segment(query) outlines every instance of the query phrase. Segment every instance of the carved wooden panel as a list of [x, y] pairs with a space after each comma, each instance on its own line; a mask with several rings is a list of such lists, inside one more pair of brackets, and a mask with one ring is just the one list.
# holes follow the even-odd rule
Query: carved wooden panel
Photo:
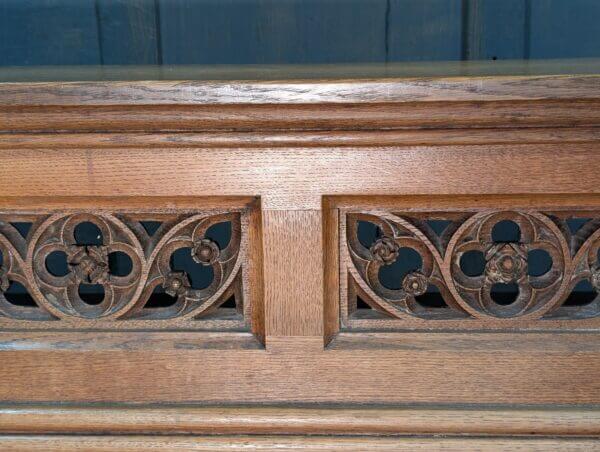
[[[252, 304], [247, 289], [247, 245], [248, 209], [202, 211], [120, 212], [78, 210], [40, 213], [18, 212], [0, 212], [0, 327], [43, 328], [60, 328], [71, 327], [124, 329], [149, 328], [224, 329], [250, 329]], [[81, 238], [84, 225], [97, 231], [91, 239]], [[213, 231], [224, 230], [217, 241]]]
[[[383, 211], [342, 211], [340, 224], [341, 262], [341, 326], [348, 328], [527, 328], [531, 329], [588, 327], [600, 325], [600, 212], [570, 211], [491, 210], [451, 212]], [[371, 228], [371, 239], [360, 228]]]

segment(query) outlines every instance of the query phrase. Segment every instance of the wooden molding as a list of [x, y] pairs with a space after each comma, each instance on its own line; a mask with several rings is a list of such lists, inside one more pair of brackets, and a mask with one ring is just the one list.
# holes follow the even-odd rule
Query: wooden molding
[[554, 75], [445, 77], [335, 80], [241, 81], [133, 81], [0, 83], [0, 106], [80, 105], [95, 106], [136, 105], [288, 104], [360, 103], [435, 102], [509, 101], [522, 100], [599, 99], [600, 76], [592, 75]]
[[427, 435], [479, 435], [600, 436], [600, 408], [523, 408], [515, 409], [497, 407], [477, 408], [410, 407], [398, 408], [371, 407], [351, 408], [229, 407], [152, 407], [18, 406], [0, 405], [0, 434], [7, 434], [151, 434], [272, 435], [304, 434], [321, 435], [391, 435], [404, 434]]
[[94, 452], [109, 451], [127, 452], [152, 450], [165, 451], [244, 451], [249, 449], [261, 452], [278, 452], [282, 450], [294, 450], [315, 452], [320, 451], [334, 452], [339, 451], [422, 451], [471, 452], [517, 451], [545, 452], [552, 450], [588, 452], [598, 450], [598, 438], [565, 438], [495, 437], [485, 438], [463, 437], [450, 438], [430, 437], [351, 437], [325, 436], [261, 436], [257, 435], [243, 436], [106, 436], [60, 435], [38, 436], [25, 435], [21, 436], [8, 435], [0, 437], [0, 445], [4, 450], [19, 451], [79, 451], [83, 449]]
[[311, 130], [343, 130], [352, 131], [384, 129], [526, 127], [587, 127], [600, 125], [600, 75], [530, 75], [526, 76], [449, 77], [382, 79], [279, 81], [243, 81], [213, 82], [209, 81], [83, 82], [0, 83], [0, 132], [155, 132], [168, 131], [187, 132], [241, 131], [254, 132]]

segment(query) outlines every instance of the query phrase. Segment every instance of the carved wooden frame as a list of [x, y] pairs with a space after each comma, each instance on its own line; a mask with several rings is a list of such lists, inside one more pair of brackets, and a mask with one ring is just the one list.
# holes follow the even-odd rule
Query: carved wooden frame
[[[259, 202], [241, 199], [239, 208], [200, 210], [124, 210], [110, 211], [77, 209], [73, 210], [24, 212], [6, 211], [0, 213], [0, 250], [2, 257], [0, 268], [0, 329], [105, 329], [112, 330], [153, 329], [244, 330], [253, 331], [261, 338], [265, 336], [259, 325], [253, 325], [253, 319], [262, 318], [262, 300], [252, 300], [252, 292], [247, 286], [261, 282], [250, 282], [252, 260], [248, 258], [249, 249], [255, 249], [257, 245], [248, 244], [248, 232]], [[172, 270], [169, 260], [172, 253], [181, 248], [189, 248], [192, 258], [197, 264], [213, 268], [213, 278], [209, 286], [200, 290], [192, 288], [187, 273]], [[12, 280], [23, 284], [36, 306], [19, 306], [10, 303], [4, 295]], [[78, 244], [75, 235], [76, 227], [83, 223], [92, 223], [100, 229], [102, 245]], [[221, 249], [217, 243], [204, 236], [210, 227], [222, 221], [231, 224], [231, 237], [228, 244]], [[105, 295], [101, 302], [93, 305], [82, 301], [77, 290], [82, 283], [103, 285]], [[113, 276], [109, 264], [110, 255], [117, 252], [125, 253], [132, 263], [129, 275]], [[47, 269], [46, 258], [57, 251], [65, 256], [67, 272], [57, 277]], [[146, 308], [153, 290], [160, 286], [175, 301], [167, 307]], [[160, 226], [151, 236], [142, 225], [143, 220], [160, 220]], [[32, 226], [24, 238], [12, 224], [27, 222]], [[235, 297], [236, 308], [219, 308], [231, 296]]]
[[[506, 210], [490, 208], [494, 205], [468, 210], [468, 199], [464, 203], [464, 210], [458, 210], [450, 204], [445, 211], [442, 203], [437, 210], [423, 211], [417, 208], [402, 209], [402, 199], [397, 199], [398, 207], [388, 210], [372, 210], [340, 209], [340, 259], [341, 305], [340, 320], [343, 327], [353, 330], [460, 329], [498, 329], [569, 330], [597, 328], [600, 320], [597, 306], [600, 295], [584, 306], [562, 307], [577, 283], [586, 279], [597, 291], [599, 282], [598, 241], [598, 213], [594, 211], [544, 208], [544, 199], [540, 200], [540, 210], [518, 209], [518, 202]], [[413, 249], [422, 257], [422, 267], [406, 274], [397, 289], [391, 290], [380, 283], [378, 274], [382, 268], [395, 262], [402, 247]], [[500, 221], [512, 221], [518, 225], [522, 236], [518, 242], [495, 242], [492, 238], [492, 227]], [[530, 275], [527, 270], [528, 253], [539, 248], [547, 252], [553, 263], [543, 275]], [[489, 295], [494, 283], [516, 283], [519, 287], [519, 296], [509, 304], [497, 304]], [[461, 271], [460, 260], [463, 253], [475, 251], [482, 253], [485, 266], [479, 275], [468, 276]], [[356, 225], [361, 220], [379, 225], [383, 235], [368, 248], [358, 241]], [[431, 284], [436, 286], [445, 305], [432, 308], [420, 304], [419, 300]], [[587, 223], [574, 234], [568, 229], [566, 219], [585, 218]], [[427, 224], [429, 220], [444, 220], [449, 223], [440, 235]], [[355, 309], [357, 295], [372, 309], [362, 314]], [[372, 209], [373, 205], [367, 201], [363, 208]]]
[[[254, 307], [252, 324], [263, 345], [250, 332], [215, 328], [202, 331], [176, 328], [107, 331], [86, 325], [58, 330], [13, 327], [0, 329], [2, 433], [29, 433], [22, 436], [0, 436], [7, 446], [56, 445], [53, 435], [112, 433], [121, 436], [112, 448], [155, 446], [167, 448], [166, 440], [149, 436], [136, 446], [129, 435], [154, 433], [219, 434], [414, 434], [422, 437], [345, 439], [341, 444], [365, 450], [391, 444], [423, 447], [443, 440], [428, 435], [460, 434], [493, 435], [484, 439], [471, 436], [455, 447], [522, 447], [523, 441], [505, 435], [528, 434], [540, 450], [567, 442], [585, 448], [589, 437], [600, 435], [599, 416], [600, 337], [596, 318], [559, 321], [540, 329], [541, 320], [477, 319], [477, 326], [430, 327], [436, 320], [411, 320], [409, 328], [398, 327], [398, 320], [359, 327], [345, 323], [343, 316], [348, 264], [342, 226], [349, 211], [387, 216], [392, 212], [525, 212], [550, 227], [537, 213], [600, 211], [600, 77], [594, 74], [342, 80], [14, 83], [0, 85], [0, 212], [58, 212], [73, 211], [124, 212], [231, 211], [253, 206], [248, 215], [248, 290]], [[301, 448], [332, 447], [332, 438], [228, 438], [229, 444], [253, 444], [266, 450], [281, 443]], [[261, 404], [286, 405], [281, 423], [269, 431], [259, 428], [274, 419], [259, 407], [235, 408]], [[331, 404], [330, 427], [322, 428], [317, 404]], [[199, 446], [207, 437], [177, 436], [181, 448]], [[379, 422], [351, 410], [368, 405]], [[519, 421], [530, 430], [520, 430], [516, 422], [501, 423], [492, 413]], [[149, 421], [158, 405], [164, 424], [157, 426]], [[444, 420], [437, 430], [426, 426], [440, 412]], [[94, 423], [103, 417], [119, 420], [119, 425]], [[140, 411], [129, 411], [122, 404], [136, 404]], [[217, 404], [220, 416], [204, 408]], [[229, 447], [215, 442], [212, 449]]]

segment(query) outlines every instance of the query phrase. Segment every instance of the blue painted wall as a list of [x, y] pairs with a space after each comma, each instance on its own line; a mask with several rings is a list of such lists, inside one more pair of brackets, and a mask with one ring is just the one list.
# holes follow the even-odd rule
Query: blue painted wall
[[600, 57], [600, 0], [0, 0], [0, 65], [128, 64], [299, 63], [370, 62], [427, 60]]

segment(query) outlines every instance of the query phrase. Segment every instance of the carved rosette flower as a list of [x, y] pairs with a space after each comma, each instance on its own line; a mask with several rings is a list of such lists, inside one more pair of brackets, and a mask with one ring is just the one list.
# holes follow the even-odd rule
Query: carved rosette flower
[[192, 257], [195, 262], [205, 266], [210, 266], [218, 260], [220, 254], [220, 250], [217, 244], [213, 241], [209, 239], [205, 238], [194, 243], [191, 252]]
[[108, 252], [106, 246], [95, 246], [73, 245], [68, 247], [67, 252], [67, 261], [69, 269], [72, 271], [76, 279], [81, 282], [95, 284], [102, 284], [108, 281], [109, 268], [108, 259]]
[[172, 272], [167, 275], [162, 285], [165, 291], [165, 293], [173, 297], [184, 296], [188, 291], [191, 287], [188, 276], [185, 272]]
[[412, 296], [418, 296], [422, 295], [427, 291], [428, 285], [428, 279], [425, 275], [418, 271], [414, 271], [405, 275], [402, 281], [402, 287], [404, 291], [408, 294]]
[[0, 266], [0, 292], [4, 292], [7, 291], [10, 285], [10, 282], [8, 278], [7, 270], [1, 265]]
[[590, 277], [590, 281], [593, 287], [598, 291], [600, 291], [600, 267], [596, 267], [596, 268], [592, 270]]
[[397, 259], [399, 251], [399, 247], [397, 243], [390, 237], [384, 236], [374, 242], [370, 248], [370, 251], [374, 259], [386, 265], [390, 265]]
[[509, 283], [522, 280], [527, 274], [527, 253], [525, 249], [522, 245], [515, 243], [499, 243], [490, 247], [485, 255], [487, 261], [485, 271], [486, 278], [495, 283]]

